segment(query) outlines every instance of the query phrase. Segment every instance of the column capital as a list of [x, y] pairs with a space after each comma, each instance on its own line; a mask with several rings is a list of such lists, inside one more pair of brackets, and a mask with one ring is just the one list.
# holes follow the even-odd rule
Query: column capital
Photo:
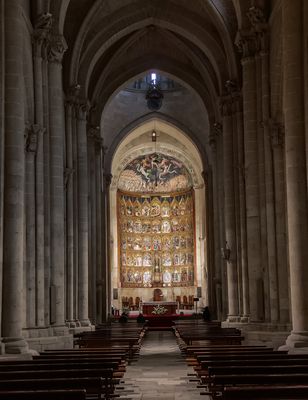
[[250, 22], [251, 26], [251, 31], [256, 34], [257, 39], [258, 43], [258, 51], [260, 55], [268, 54], [269, 40], [268, 33], [269, 29], [263, 9], [259, 7], [255, 6], [251, 6], [247, 12], [247, 16]]
[[64, 37], [63, 35], [57, 34], [51, 33], [53, 34], [48, 35], [48, 51], [47, 49], [48, 61], [51, 63], [62, 64], [62, 62], [63, 56], [68, 47]]
[[84, 102], [84, 99], [77, 99], [77, 102], [75, 103], [76, 115], [78, 120], [82, 120], [85, 121], [87, 116], [88, 108], [88, 106], [85, 100]]
[[80, 95], [81, 87], [82, 86], [77, 83], [75, 84], [70, 86], [67, 91], [65, 103], [66, 103], [66, 106], [71, 106], [75, 111], [76, 118], [80, 120], [86, 120], [89, 109], [88, 103], [86, 99]]
[[87, 134], [88, 139], [93, 141], [94, 144], [97, 151], [105, 150], [105, 148], [103, 144], [104, 143], [103, 139], [100, 134], [100, 128], [99, 126], [95, 127], [92, 126], [88, 127]]
[[242, 64], [246, 64], [245, 63], [254, 61], [255, 54], [257, 53], [258, 49], [258, 41], [257, 34], [248, 30], [241, 30], [239, 31], [238, 31], [236, 36], [235, 45], [237, 46], [238, 50], [242, 55], [242, 59], [241, 60]]
[[45, 132], [45, 128], [42, 127], [38, 124], [33, 124], [27, 123], [25, 127], [25, 151], [31, 153], [35, 153], [36, 155], [39, 139], [39, 137]]
[[65, 98], [66, 104], [73, 105], [76, 103], [78, 98], [80, 94], [81, 87], [82, 86], [77, 83], [72, 85], [67, 89], [66, 94], [66, 100]]
[[32, 35], [32, 39], [34, 54], [35, 56], [40, 57], [42, 56], [42, 46], [44, 42], [46, 42], [47, 38], [52, 26], [52, 14], [48, 13], [45, 13], [38, 16], [34, 24], [34, 29]]
[[256, 32], [260, 32], [265, 31], [268, 29], [268, 24], [267, 24], [263, 9], [259, 7], [255, 6], [251, 6], [247, 12], [247, 16], [249, 20], [251, 25]]

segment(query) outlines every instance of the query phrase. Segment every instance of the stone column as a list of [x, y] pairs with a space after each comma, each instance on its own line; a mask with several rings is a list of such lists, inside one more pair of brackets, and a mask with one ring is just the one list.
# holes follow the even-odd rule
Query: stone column
[[263, 317], [263, 297], [262, 286], [261, 243], [260, 214], [259, 205], [259, 185], [258, 162], [257, 112], [256, 81], [256, 67], [254, 54], [256, 50], [256, 36], [239, 32], [237, 40], [237, 44], [242, 54], [243, 88], [242, 92], [243, 96], [244, 138], [245, 169], [246, 209], [247, 243], [247, 256], [249, 279], [249, 291], [250, 317], [251, 321], [260, 321]]
[[234, 193], [235, 224], [236, 246], [237, 271], [238, 293], [238, 309], [239, 315], [243, 315], [243, 302], [242, 279], [242, 251], [246, 251], [241, 246], [241, 235], [240, 198], [239, 181], [240, 181], [239, 162], [238, 134], [238, 118], [237, 114], [240, 101], [242, 100], [236, 80], [228, 80], [225, 85], [228, 92], [232, 115], [233, 143], [233, 171]]
[[237, 137], [238, 159], [239, 188], [239, 198], [240, 220], [240, 237], [241, 259], [240, 263], [242, 272], [241, 274], [242, 278], [241, 285], [243, 304], [241, 322], [245, 323], [249, 322], [250, 309], [249, 302], [249, 279], [248, 275], [247, 252], [247, 243], [246, 220], [246, 210], [245, 187], [244, 153], [244, 142], [243, 123], [242, 102], [242, 98], [241, 96], [236, 99]]
[[[5, 126], [5, 122], [4, 101], [0, 101], [0, 243], [3, 243], [3, 230], [4, 226], [3, 223], [3, 212], [4, 170], [4, 146]], [[0, 37], [0, 98], [4, 100], [5, 94], [5, 83], [4, 79], [5, 69], [4, 65], [5, 53], [5, 38], [3, 34]], [[2, 289], [3, 255], [3, 246], [0, 252], [0, 332], [2, 332], [1, 323], [2, 325]], [[5, 24], [4, 4], [4, 0], [0, 0], [0, 25], [1, 33], [3, 32]], [[0, 344], [0, 354], [2, 350], [2, 348]]]
[[77, 146], [78, 168], [78, 318], [82, 326], [89, 326], [90, 322], [88, 316], [89, 307], [88, 300], [88, 241], [88, 171], [87, 148], [86, 114], [86, 104], [77, 104], [78, 111], [77, 116]]
[[224, 196], [225, 232], [226, 245], [230, 251], [230, 257], [226, 259], [227, 276], [228, 286], [228, 322], [237, 322], [239, 319], [238, 290], [237, 257], [236, 234], [236, 229], [234, 193], [234, 175], [233, 152], [233, 134], [232, 111], [232, 100], [230, 96], [228, 96], [222, 99], [223, 136], [223, 149], [224, 171], [224, 187], [225, 191]]
[[219, 223], [219, 211], [218, 168], [218, 164], [219, 162], [217, 152], [217, 146], [218, 136], [221, 136], [221, 132], [222, 128], [220, 122], [214, 123], [210, 133], [209, 140], [209, 144], [211, 149], [212, 155], [212, 164], [211, 162], [212, 170], [213, 192], [213, 223], [214, 245], [214, 261], [215, 269], [213, 279], [215, 300], [216, 319], [221, 320], [222, 305], [221, 296], [221, 291], [216, 289], [221, 286], [221, 249]]
[[36, 228], [35, 185], [35, 167], [37, 147], [37, 138], [35, 132], [30, 124], [27, 124], [25, 131], [25, 149], [26, 153], [25, 162], [25, 213], [26, 249], [25, 256], [26, 256], [24, 273], [25, 275], [25, 293], [26, 305], [25, 309], [26, 319], [26, 328], [34, 328], [36, 324], [36, 256], [35, 252], [36, 244]]
[[278, 289], [279, 297], [279, 323], [286, 323], [290, 321], [289, 304], [289, 286], [288, 265], [287, 244], [286, 221], [286, 208], [285, 199], [286, 195], [285, 180], [284, 153], [284, 127], [282, 123], [270, 119], [268, 128], [268, 132], [270, 136], [274, 174], [275, 196], [275, 226], [276, 238], [277, 260]]
[[96, 271], [96, 281], [97, 305], [96, 303], [97, 311], [97, 319], [100, 323], [104, 320], [106, 307], [106, 274], [104, 269], [105, 263], [103, 257], [105, 247], [103, 242], [105, 237], [105, 209], [103, 199], [102, 187], [103, 183], [103, 150], [104, 152], [103, 143], [103, 139], [101, 138], [99, 130], [97, 130], [95, 145], [95, 157], [96, 185], [95, 183], [96, 191], [96, 264], [97, 262]]
[[111, 272], [110, 268], [111, 268], [109, 260], [110, 254], [110, 191], [110, 187], [112, 179], [112, 175], [104, 173], [104, 194], [103, 198], [102, 209], [104, 214], [103, 235], [103, 244], [104, 242], [103, 254], [105, 254], [103, 265], [102, 275], [103, 281], [102, 280], [103, 287], [102, 310], [102, 315], [103, 321], [106, 321], [111, 308]]
[[22, 86], [23, 64], [22, 56], [23, 52], [23, 35], [22, 31], [23, 21], [21, 0], [4, 1], [5, 23], [4, 31], [5, 35], [5, 149], [4, 172], [5, 176], [4, 185], [4, 232], [3, 265], [3, 291], [2, 332], [6, 353], [20, 353], [28, 351], [28, 345], [22, 337], [22, 329], [23, 317], [22, 313], [23, 291], [23, 260], [24, 238], [24, 190], [25, 168], [24, 139], [24, 103], [21, 94], [23, 90]]
[[73, 141], [72, 137], [73, 133], [72, 131], [73, 117], [73, 103], [70, 97], [72, 93], [69, 93], [66, 105], [66, 161], [65, 178], [66, 200], [66, 255], [66, 315], [67, 325], [72, 328], [76, 326], [74, 319], [74, 224], [74, 206], [73, 183], [74, 185], [73, 176], [74, 172], [73, 163]]
[[101, 226], [99, 219], [102, 217], [97, 215], [97, 178], [100, 174], [100, 170], [97, 170], [96, 161], [97, 155], [100, 162], [100, 154], [96, 149], [97, 145], [96, 141], [99, 135], [99, 130], [94, 127], [89, 127], [87, 132], [88, 140], [88, 152], [89, 168], [88, 173], [90, 197], [90, 203], [91, 239], [89, 245], [89, 250], [91, 253], [91, 262], [89, 272], [89, 294], [90, 310], [89, 314], [91, 320], [96, 321], [97, 319], [97, 269], [100, 265], [97, 261], [97, 247], [102, 245], [97, 241], [97, 226]]
[[33, 35], [33, 51], [34, 73], [34, 87], [35, 109], [35, 121], [36, 129], [39, 129], [36, 153], [35, 178], [35, 194], [36, 216], [36, 264], [35, 268], [36, 274], [36, 324], [39, 328], [45, 326], [45, 272], [44, 263], [45, 251], [45, 239], [44, 241], [45, 229], [44, 180], [44, 134], [45, 129], [43, 129], [44, 123], [44, 108], [43, 85], [43, 64], [42, 59], [43, 51], [42, 47], [46, 45], [46, 39], [51, 27], [52, 19], [50, 14], [40, 14], [35, 23]]
[[[26, 309], [27, 317], [26, 315], [27, 327], [32, 328], [38, 325], [38, 312], [41, 312], [44, 316], [44, 298], [39, 297], [41, 286], [37, 288], [38, 278], [38, 269], [44, 271], [42, 264], [39, 269], [36, 250], [37, 248], [37, 225], [36, 204], [37, 182], [36, 178], [38, 145], [41, 140], [43, 132], [42, 128], [36, 124], [26, 126], [25, 144], [26, 156], [26, 189], [25, 187], [26, 200], [26, 268], [25, 272], [26, 276], [26, 301], [27, 305]], [[41, 284], [44, 285], [43, 275]]]
[[286, 175], [288, 239], [290, 274], [290, 287], [293, 330], [285, 343], [290, 348], [308, 346], [308, 298], [307, 294], [308, 280], [308, 271], [307, 267], [308, 251], [307, 241], [308, 233], [308, 212], [306, 158], [305, 149], [304, 74], [303, 51], [304, 47], [303, 26], [303, 0], [295, 0], [291, 2], [287, 1], [282, 2], [283, 62], [283, 106], [285, 122], [285, 153]]
[[[218, 187], [218, 195], [219, 217], [219, 234], [220, 246], [223, 247], [225, 243], [225, 231], [224, 208], [224, 172], [223, 147], [222, 126], [217, 126], [218, 130], [217, 141], [217, 165]], [[216, 290], [217, 294], [217, 298], [221, 298], [222, 302], [221, 307], [222, 314], [221, 319], [227, 318], [228, 312], [227, 285], [227, 272], [225, 266], [225, 262], [221, 256], [221, 249], [220, 251], [220, 258], [221, 280], [217, 285]]]
[[50, 219], [51, 221], [50, 212], [50, 149], [49, 108], [48, 65], [48, 43], [47, 39], [42, 47], [42, 78], [43, 100], [43, 117], [45, 132], [43, 143], [43, 164], [44, 178], [43, 182], [44, 200], [44, 318], [45, 326], [50, 326], [50, 280], [51, 273], [50, 268], [51, 263], [50, 234]]
[[51, 323], [56, 326], [64, 326], [65, 313], [64, 310], [64, 282], [65, 278], [64, 271], [64, 162], [63, 158], [64, 148], [65, 127], [64, 116], [64, 104], [62, 82], [62, 58], [66, 48], [66, 43], [62, 35], [53, 34], [50, 38], [48, 58], [49, 107], [50, 161], [50, 202], [51, 218], [50, 222], [51, 276]]

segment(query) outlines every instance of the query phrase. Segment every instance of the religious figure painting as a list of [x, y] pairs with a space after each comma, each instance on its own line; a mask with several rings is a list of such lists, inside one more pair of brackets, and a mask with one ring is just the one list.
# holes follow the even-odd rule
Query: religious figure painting
[[192, 184], [190, 175], [183, 163], [170, 156], [159, 153], [153, 153], [138, 157], [129, 163], [120, 175], [118, 186], [122, 191], [141, 192], [175, 192], [184, 190], [192, 187]]

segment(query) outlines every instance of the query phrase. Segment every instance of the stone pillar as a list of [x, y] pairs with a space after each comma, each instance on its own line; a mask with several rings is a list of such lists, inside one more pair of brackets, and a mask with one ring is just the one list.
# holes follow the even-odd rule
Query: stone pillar
[[222, 307], [221, 290], [219, 290], [221, 287], [221, 250], [219, 216], [219, 202], [218, 167], [219, 161], [217, 152], [218, 138], [221, 134], [222, 128], [220, 122], [214, 123], [210, 133], [209, 139], [209, 143], [211, 150], [212, 156], [211, 158], [213, 190], [213, 223], [214, 245], [214, 261], [215, 269], [213, 279], [214, 287], [214, 291], [216, 318], [221, 321], [222, 315]]
[[78, 318], [82, 326], [89, 326], [90, 322], [88, 316], [89, 307], [88, 296], [88, 231], [88, 170], [87, 147], [86, 114], [86, 104], [77, 104], [78, 111], [77, 116], [77, 133], [78, 175]]
[[225, 233], [226, 245], [230, 251], [230, 257], [226, 257], [227, 278], [228, 284], [228, 322], [237, 322], [239, 319], [238, 294], [237, 254], [236, 237], [235, 203], [234, 200], [234, 176], [233, 153], [233, 134], [232, 111], [232, 100], [230, 96], [228, 96], [222, 99], [223, 136], [223, 149], [224, 171], [224, 187], [225, 191], [224, 196]]
[[243, 88], [242, 92], [243, 96], [244, 138], [245, 171], [246, 207], [247, 247], [247, 258], [248, 266], [249, 288], [250, 317], [251, 321], [258, 321], [263, 319], [263, 286], [261, 256], [261, 236], [260, 221], [259, 198], [258, 150], [257, 124], [256, 69], [255, 59], [254, 55], [256, 50], [256, 39], [255, 35], [238, 33], [237, 44], [242, 54]]
[[285, 153], [286, 175], [288, 239], [290, 274], [290, 287], [293, 330], [285, 343], [289, 348], [300, 347], [308, 347], [308, 298], [307, 294], [308, 280], [308, 271], [307, 267], [308, 251], [307, 241], [308, 233], [308, 214], [306, 158], [305, 149], [304, 74], [303, 51], [304, 47], [303, 26], [303, 13], [304, 9], [302, 0], [295, 0], [291, 2], [287, 1], [282, 2], [283, 62], [283, 105], [285, 124]]
[[23, 52], [23, 35], [22, 31], [23, 21], [21, 0], [4, 1], [5, 23], [4, 31], [5, 35], [5, 151], [4, 172], [5, 176], [4, 185], [4, 231], [3, 268], [3, 291], [2, 332], [6, 353], [20, 353], [28, 351], [28, 345], [22, 337], [22, 329], [23, 317], [22, 313], [23, 291], [23, 261], [24, 239], [24, 187], [25, 171], [24, 136], [24, 106], [22, 94], [23, 90], [22, 86], [23, 64], [22, 56]]
[[96, 303], [97, 311], [97, 320], [100, 322], [104, 322], [106, 315], [106, 298], [107, 294], [106, 287], [106, 273], [104, 269], [105, 265], [105, 261], [103, 258], [104, 250], [107, 251], [104, 245], [105, 231], [105, 221], [106, 211], [104, 205], [102, 189], [103, 181], [103, 150], [104, 152], [103, 143], [103, 139], [101, 138], [99, 130], [97, 130], [95, 145], [95, 151], [96, 191], [96, 260], [97, 264], [96, 271], [96, 281], [97, 305]]
[[[217, 126], [218, 130], [217, 141], [217, 165], [218, 187], [218, 194], [219, 216], [219, 238], [221, 247], [223, 247], [225, 243], [225, 231], [224, 208], [224, 173], [223, 147], [222, 126]], [[225, 262], [221, 256], [221, 249], [220, 252], [220, 256], [221, 282], [218, 283], [216, 289], [217, 294], [217, 298], [221, 298], [222, 301], [221, 308], [222, 313], [221, 318], [222, 320], [227, 318], [228, 312], [227, 285], [227, 272], [225, 266]]]
[[70, 97], [71, 93], [69, 93], [66, 105], [66, 161], [65, 178], [66, 200], [66, 278], [66, 315], [67, 325], [72, 328], [76, 326], [74, 315], [74, 204], [73, 183], [74, 185], [73, 176], [74, 172], [73, 163], [73, 141], [72, 137], [73, 133], [73, 103]]
[[236, 101], [237, 136], [238, 160], [239, 188], [239, 198], [240, 220], [240, 237], [241, 259], [240, 263], [242, 272], [241, 275], [242, 279], [241, 283], [242, 297], [243, 300], [241, 322], [245, 323], [249, 322], [250, 309], [249, 302], [249, 279], [248, 274], [247, 251], [247, 243], [246, 220], [246, 209], [245, 186], [244, 154], [244, 142], [243, 123], [242, 102], [242, 98], [238, 97]]
[[49, 96], [48, 73], [48, 41], [46, 41], [42, 47], [42, 78], [43, 100], [43, 117], [45, 132], [43, 143], [43, 164], [44, 178], [43, 182], [44, 200], [44, 318], [45, 326], [50, 326], [50, 313], [51, 309], [50, 304], [50, 284], [51, 280], [50, 278], [51, 272], [50, 268], [51, 264], [50, 233], [50, 222], [51, 218], [50, 213], [50, 145], [49, 112]]
[[[1, 100], [0, 103], [0, 243], [3, 243], [3, 232], [4, 228], [3, 219], [4, 218], [3, 213], [4, 171], [4, 147], [5, 125], [5, 120], [4, 101]], [[5, 94], [5, 82], [4, 77], [5, 71], [4, 67], [5, 51], [5, 38], [3, 34], [0, 37], [0, 98], [4, 100]], [[3, 259], [3, 245], [0, 251], [0, 332], [2, 332], [1, 323], [2, 325], [2, 293]], [[4, 0], [0, 0], [0, 27], [2, 33], [5, 25]], [[2, 352], [2, 345], [0, 345], [0, 355]]]
[[46, 39], [51, 27], [52, 19], [50, 14], [40, 14], [35, 23], [33, 35], [33, 51], [34, 73], [34, 87], [35, 109], [35, 125], [39, 132], [36, 151], [35, 180], [36, 227], [36, 264], [35, 268], [36, 274], [36, 326], [40, 327], [45, 326], [45, 272], [44, 263], [45, 253], [45, 242], [44, 238], [45, 234], [45, 215], [44, 192], [44, 134], [45, 129], [43, 129], [44, 123], [44, 108], [43, 85], [43, 48], [46, 44]]
[[106, 321], [111, 308], [111, 274], [109, 258], [110, 256], [110, 198], [110, 187], [112, 179], [112, 175], [104, 173], [103, 177], [104, 179], [104, 194], [103, 198], [102, 209], [104, 214], [103, 235], [103, 241], [104, 245], [103, 252], [105, 255], [103, 262], [102, 279], [103, 288], [102, 309], [102, 315], [103, 321]]
[[66, 44], [64, 38], [60, 35], [54, 34], [50, 37], [48, 57], [49, 108], [50, 172], [50, 202], [51, 218], [50, 222], [51, 278], [51, 323], [56, 326], [64, 326], [65, 313], [64, 310], [64, 282], [65, 278], [64, 271], [64, 162], [63, 158], [64, 148], [65, 127], [64, 116], [64, 104], [62, 82], [62, 58], [66, 48]]
[[[93, 127], [89, 127], [87, 132], [88, 140], [88, 161], [89, 168], [88, 173], [90, 197], [90, 223], [91, 239], [89, 243], [89, 249], [91, 256], [91, 260], [89, 272], [89, 301], [90, 307], [89, 316], [92, 321], [97, 321], [97, 296], [96, 292], [97, 290], [97, 270], [100, 265], [97, 261], [97, 255], [98, 249], [96, 248], [101, 246], [97, 239], [97, 226], [101, 226], [100, 221], [101, 216], [98, 216], [97, 211], [97, 176], [100, 176], [100, 170], [97, 170], [96, 159], [98, 155], [100, 162], [100, 153], [96, 150], [97, 144], [97, 140], [99, 137], [99, 129]], [[99, 235], [100, 239], [101, 235]]]
[[[26, 318], [27, 326], [32, 328], [38, 325], [38, 316], [44, 317], [44, 298], [40, 296], [42, 288], [44, 294], [44, 264], [38, 267], [37, 252], [37, 220], [36, 209], [37, 179], [37, 155], [39, 143], [42, 139], [43, 130], [40, 125], [34, 124], [26, 126], [26, 141], [25, 145], [26, 155], [26, 187], [25, 191], [26, 197], [26, 269], [26, 301], [27, 305], [26, 310], [27, 315]], [[44, 324], [44, 318], [40, 323]], [[42, 271], [42, 276], [38, 274]], [[42, 284], [38, 288], [38, 283]]]
[[26, 171], [25, 176], [25, 218], [26, 246], [25, 256], [26, 256], [24, 273], [26, 285], [25, 286], [25, 306], [25, 318], [27, 328], [34, 328], [36, 324], [36, 250], [36, 228], [35, 185], [35, 167], [37, 147], [37, 139], [36, 132], [30, 124], [27, 124], [25, 131], [25, 149], [26, 153], [25, 162], [25, 167]]
[[268, 126], [268, 132], [270, 136], [274, 172], [275, 198], [275, 227], [276, 237], [277, 259], [278, 290], [279, 296], [279, 321], [282, 323], [286, 323], [290, 321], [289, 304], [289, 286], [287, 244], [286, 221], [286, 208], [285, 199], [286, 195], [285, 182], [284, 153], [284, 127], [282, 124], [270, 119]]

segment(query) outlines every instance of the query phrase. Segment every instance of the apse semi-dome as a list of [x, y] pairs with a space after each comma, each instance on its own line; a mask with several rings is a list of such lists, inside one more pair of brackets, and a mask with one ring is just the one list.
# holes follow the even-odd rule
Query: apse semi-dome
[[168, 155], [165, 155], [161, 153], [150, 153], [152, 154], [143, 155], [130, 162], [125, 168], [120, 175], [118, 185], [118, 189], [128, 192], [140, 193], [145, 192], [163, 193], [180, 192], [192, 188], [192, 182], [191, 177], [187, 169], [182, 162]]

